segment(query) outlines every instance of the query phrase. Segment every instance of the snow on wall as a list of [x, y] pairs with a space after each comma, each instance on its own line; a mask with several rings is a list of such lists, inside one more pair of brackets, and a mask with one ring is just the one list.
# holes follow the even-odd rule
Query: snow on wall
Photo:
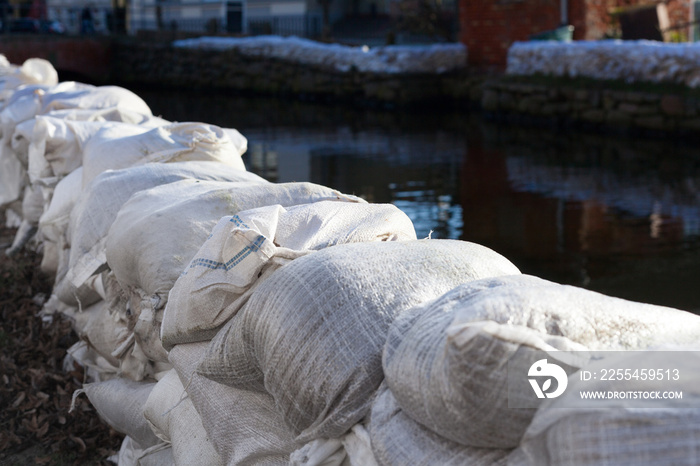
[[329, 67], [338, 71], [347, 72], [354, 67], [357, 71], [381, 73], [441, 73], [466, 67], [467, 49], [463, 44], [438, 44], [427, 46], [389, 46], [372, 48], [366, 47], [353, 47], [336, 44], [326, 44], [296, 37], [266, 36], [256, 36], [246, 38], [206, 37], [176, 41], [172, 44], [176, 47], [221, 50], [237, 49], [240, 53], [251, 56], [275, 58], [305, 64]]
[[555, 42], [549, 41], [515, 42], [508, 51], [506, 74], [519, 75], [543, 74], [560, 77], [585, 77], [597, 79], [620, 79], [629, 82], [664, 82], [684, 84], [690, 87], [700, 87], [700, 43], [665, 43], [653, 41], [635, 41], [603, 40], [597, 41]]

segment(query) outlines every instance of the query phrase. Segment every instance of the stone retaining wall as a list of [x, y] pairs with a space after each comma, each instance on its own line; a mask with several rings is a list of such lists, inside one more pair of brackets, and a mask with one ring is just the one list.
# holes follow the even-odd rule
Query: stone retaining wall
[[557, 86], [509, 82], [504, 80], [487, 82], [484, 86], [481, 105], [485, 111], [500, 114], [522, 115], [541, 119], [545, 118], [554, 121], [610, 127], [612, 129], [635, 129], [689, 133], [700, 130], [700, 98], [676, 94], [654, 93], [631, 90], [624, 91], [614, 90], [573, 88], [565, 85]]
[[347, 72], [316, 66], [299, 64], [277, 59], [246, 56], [235, 50], [218, 51], [198, 49], [175, 48], [168, 45], [124, 43], [114, 49], [114, 77], [116, 82], [125, 85], [142, 84], [183, 89], [192, 88], [207, 90], [227, 90], [278, 95], [294, 95], [313, 100], [329, 100], [385, 106], [399, 106], [478, 101], [480, 97], [480, 85], [483, 78], [463, 70], [437, 74], [407, 74], [360, 72], [354, 69]]

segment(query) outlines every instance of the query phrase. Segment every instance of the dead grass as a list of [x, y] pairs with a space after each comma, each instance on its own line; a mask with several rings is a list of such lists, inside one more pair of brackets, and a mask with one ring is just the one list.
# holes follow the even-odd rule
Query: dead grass
[[[38, 464], [62, 465], [85, 464], [110, 464], [105, 459], [118, 450], [122, 436], [102, 422], [87, 400], [79, 400], [76, 411], [68, 415], [73, 392], [82, 386], [84, 374], [81, 367], [76, 366], [65, 372], [62, 367], [66, 351], [77, 339], [68, 321], [60, 317], [46, 323], [38, 316], [43, 298], [50, 296], [51, 283], [39, 270], [40, 258], [36, 253], [25, 251], [10, 259], [0, 250], [0, 466]], [[6, 229], [3, 224], [0, 228], [0, 244], [8, 242], [14, 234], [14, 230]], [[0, 217], [4, 225], [4, 212], [0, 211]]]

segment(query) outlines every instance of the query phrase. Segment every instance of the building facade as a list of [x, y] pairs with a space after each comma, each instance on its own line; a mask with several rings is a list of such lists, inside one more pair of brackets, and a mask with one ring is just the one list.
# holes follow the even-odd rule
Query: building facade
[[696, 0], [668, 0], [664, 2], [643, 0], [460, 0], [459, 8], [460, 24], [460, 40], [468, 47], [470, 65], [500, 68], [505, 66], [506, 57], [508, 49], [513, 42], [527, 40], [540, 33], [553, 30], [563, 25], [574, 25], [573, 40], [595, 40], [619, 36], [619, 15], [634, 8], [659, 6], [665, 10], [671, 27], [669, 36], [680, 40], [694, 40], [696, 33], [693, 25], [700, 2]]

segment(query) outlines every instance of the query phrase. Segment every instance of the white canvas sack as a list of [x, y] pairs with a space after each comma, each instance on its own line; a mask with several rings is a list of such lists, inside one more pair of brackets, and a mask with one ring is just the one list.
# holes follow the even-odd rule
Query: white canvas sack
[[282, 415], [276, 411], [274, 400], [269, 394], [238, 389], [220, 384], [196, 374], [195, 368], [208, 347], [206, 342], [176, 345], [168, 354], [192, 402], [200, 416], [204, 427], [225, 464], [230, 465], [256, 465], [265, 466], [278, 465], [289, 465], [289, 454], [302, 446], [293, 440], [295, 436], [285, 424]]
[[172, 445], [174, 464], [185, 466], [200, 464], [210, 466], [223, 465], [222, 461], [215, 449], [202, 424], [201, 418], [187, 394], [175, 369], [171, 369], [165, 376], [158, 381], [149, 396], [144, 409], [144, 415], [153, 432], [162, 440]]
[[446, 466], [506, 466], [510, 450], [502, 449], [469, 447], [444, 438], [417, 423], [403, 412], [390, 391], [383, 386], [373, 402], [369, 428], [372, 448], [377, 462], [380, 466], [431, 466], [435, 465]]
[[338, 438], [368, 414], [372, 396], [383, 380], [381, 354], [391, 322], [405, 310], [441, 295], [461, 283], [485, 277], [520, 273], [512, 263], [490, 249], [468, 242], [448, 240], [412, 241], [344, 244], [324, 249], [297, 259], [278, 270], [254, 291], [245, 307], [225, 325], [212, 341], [208, 352], [198, 369], [200, 374], [227, 385], [270, 393], [288, 425], [303, 443], [319, 438]]
[[240, 157], [247, 147], [247, 142], [243, 136], [236, 132], [233, 141], [230, 136], [234, 130], [225, 131], [218, 126], [201, 123], [175, 123], [152, 129], [143, 133], [121, 138], [114, 138], [108, 131], [98, 133], [84, 146], [83, 163], [85, 167], [83, 184], [86, 185], [99, 174], [108, 169], [124, 168], [138, 164], [189, 161], [216, 161], [244, 171], [245, 167]]
[[137, 442], [127, 435], [123, 441], [118, 453], [108, 458], [109, 461], [113, 462], [118, 466], [172, 466], [174, 463], [172, 448], [167, 444], [159, 444], [149, 448], [144, 448]]
[[32, 58], [28, 59], [20, 66], [11, 65], [4, 56], [0, 67], [0, 74], [2, 74], [0, 81], [0, 87], [3, 95], [16, 91], [19, 87], [27, 85], [42, 85], [53, 86], [58, 84], [58, 73], [50, 62], [44, 59], [38, 58]]
[[222, 218], [179, 278], [170, 293], [164, 315], [161, 334], [166, 350], [179, 343], [210, 340], [221, 326], [237, 313], [254, 288], [262, 283], [275, 270], [292, 260], [311, 251], [339, 244], [358, 242], [416, 240], [415, 231], [411, 220], [394, 205], [323, 201], [286, 208], [278, 205], [249, 210]]
[[101, 418], [117, 431], [129, 436], [142, 446], [147, 448], [162, 442], [151, 430], [144, 416], [144, 409], [147, 399], [156, 383], [151, 382], [137, 382], [120, 377], [108, 381], [83, 385], [83, 389], [77, 390], [73, 397], [85, 393]]
[[91, 86], [80, 83], [62, 82], [62, 86], [69, 87], [48, 93], [42, 98], [41, 114], [46, 114], [52, 111], [77, 108], [84, 109], [102, 109], [118, 107], [125, 108], [144, 115], [152, 115], [151, 110], [142, 98], [127, 89], [116, 86]]
[[77, 121], [57, 118], [53, 116], [37, 116], [36, 118], [26, 121], [19, 125], [15, 131], [13, 139], [13, 146], [20, 139], [29, 141], [27, 148], [28, 160], [28, 172], [30, 181], [34, 183], [40, 180], [46, 185], [52, 185], [51, 177], [64, 177], [82, 165], [83, 151], [88, 140], [100, 131], [103, 136], [110, 127], [109, 133], [116, 138], [126, 137], [135, 134], [139, 134], [148, 130], [151, 126], [109, 121]]
[[[604, 392], [654, 392], [671, 389], [668, 381], [636, 379], [632, 381], [599, 380], [603, 377], [584, 382], [580, 381], [578, 373], [571, 374], [566, 391], [559, 397], [546, 400], [540, 407], [525, 434], [520, 445], [511, 456], [509, 464], [515, 466], [549, 466], [565, 464], [592, 466], [601, 464], [638, 466], [667, 465], [689, 465], [697, 463], [700, 434], [700, 411], [697, 407], [700, 395], [700, 378], [697, 368], [700, 363], [700, 353], [695, 345], [687, 348], [671, 345], [653, 352], [633, 352], [616, 356], [615, 360], [607, 358], [586, 366], [586, 370], [600, 374], [613, 368], [675, 368], [683, 379], [682, 398], [650, 400], [648, 408], [640, 407], [640, 399], [583, 400], [579, 391]], [[663, 354], [663, 349], [681, 351], [682, 356], [669, 357]]]
[[363, 424], [356, 424], [350, 432], [337, 439], [319, 439], [311, 441], [290, 455], [290, 466], [378, 466], [371, 447], [370, 436]]
[[397, 318], [388, 334], [383, 360], [386, 381], [404, 412], [412, 418], [445, 438], [469, 446], [508, 448], [517, 446], [534, 413], [534, 409], [512, 409], [508, 407], [508, 361], [537, 361], [542, 351], [622, 350], [643, 349], [669, 342], [680, 344], [694, 342], [700, 331], [700, 317], [683, 311], [618, 299], [579, 288], [557, 284], [531, 276], [518, 276], [490, 278], [463, 284], [433, 302], [412, 310]]
[[131, 312], [138, 317], [134, 330], [137, 340], [146, 354], [155, 361], [167, 361], [167, 355], [161, 344], [160, 331], [163, 313], [170, 290], [221, 217], [261, 206], [278, 204], [288, 206], [326, 200], [360, 201], [359, 198], [344, 195], [329, 188], [309, 183], [272, 184], [268, 183], [241, 183], [183, 180], [136, 193], [122, 208], [107, 234], [106, 257], [109, 266], [129, 298]]
[[64, 279], [57, 283], [55, 291], [61, 300], [72, 305], [77, 305], [78, 300], [87, 303], [86, 294], [91, 295], [85, 284], [92, 276], [100, 271], [106, 265], [106, 236], [120, 209], [129, 198], [137, 192], [173, 182], [187, 179], [217, 181], [268, 183], [259, 176], [217, 163], [207, 162], [179, 162], [168, 164], [148, 164], [125, 169], [105, 172], [96, 178], [85, 190], [72, 212], [68, 230], [66, 234], [66, 241], [70, 248], [69, 267]]

